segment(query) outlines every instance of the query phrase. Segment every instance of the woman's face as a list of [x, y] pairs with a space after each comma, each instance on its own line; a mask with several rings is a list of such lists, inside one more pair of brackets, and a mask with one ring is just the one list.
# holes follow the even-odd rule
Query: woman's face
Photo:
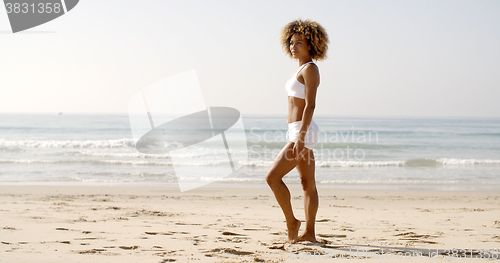
[[306, 39], [302, 37], [302, 35], [295, 33], [290, 40], [290, 52], [292, 53], [292, 57], [296, 59], [302, 58], [310, 56], [310, 49], [311, 49]]

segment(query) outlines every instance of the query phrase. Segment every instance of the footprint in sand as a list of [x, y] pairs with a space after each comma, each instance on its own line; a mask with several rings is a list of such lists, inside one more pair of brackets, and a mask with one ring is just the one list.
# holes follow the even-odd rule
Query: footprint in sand
[[140, 247], [135, 245], [133, 246], [119, 246], [119, 248], [126, 250], [133, 250], [138, 248]]
[[248, 231], [267, 231], [271, 229], [271, 227], [264, 225], [262, 226], [261, 226], [253, 228], [243, 228], [243, 230]]
[[214, 255], [211, 253], [217, 253], [221, 254], [223, 253], [227, 253], [235, 255], [251, 255], [255, 253], [253, 252], [247, 251], [234, 249], [232, 248], [217, 248], [210, 250], [206, 250], [202, 251], [202, 253], [206, 253], [209, 255]]
[[326, 251], [319, 249], [311, 247], [301, 247], [303, 248], [294, 249], [295, 254], [304, 253], [306, 253], [312, 255], [326, 255], [327, 253]]
[[493, 227], [500, 228], [500, 221], [494, 220], [496, 221], [493, 221], [485, 225], [482, 226], [484, 227]]
[[149, 232], [145, 232], [145, 234], [152, 235], [172, 235], [176, 232], [159, 232], [147, 231]]
[[94, 240], [99, 238], [96, 237], [85, 237], [81, 238], [74, 238], [74, 240]]
[[161, 256], [183, 256], [183, 254], [179, 253], [176, 252], [181, 252], [185, 250], [171, 250], [169, 251], [164, 251], [156, 253], [154, 253], [154, 255]]
[[248, 237], [243, 237], [238, 236], [230, 238], [217, 237], [215, 241], [218, 242], [224, 242], [239, 243], [243, 242], [247, 243], [250, 238]]
[[223, 235], [227, 235], [238, 236], [246, 236], [246, 235], [233, 232], [227, 231], [222, 232]]
[[80, 251], [76, 251], [77, 253], [82, 254], [93, 254], [100, 253], [106, 251], [106, 249], [96, 248], [94, 249]]
[[426, 240], [423, 240], [423, 238], [434, 238], [438, 236], [427, 235], [423, 235], [417, 234], [413, 232], [403, 232], [405, 233], [400, 233], [393, 236], [397, 236], [402, 237], [398, 240], [409, 242], [407, 243], [421, 243], [434, 244], [438, 244], [438, 242]]
[[267, 247], [270, 249], [278, 249], [282, 250], [287, 251], [287, 250], [290, 245], [289, 243], [278, 243], [274, 242], [274, 243]]
[[320, 237], [327, 238], [344, 238], [347, 236], [344, 234], [316, 234]]

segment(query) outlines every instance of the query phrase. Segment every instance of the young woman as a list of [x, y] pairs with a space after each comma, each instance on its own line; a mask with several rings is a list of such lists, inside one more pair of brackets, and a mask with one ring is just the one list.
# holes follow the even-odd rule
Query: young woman
[[[321, 25], [313, 21], [299, 19], [288, 24], [282, 29], [280, 38], [283, 49], [291, 58], [298, 61], [299, 66], [295, 71], [292, 76], [286, 83], [286, 90], [288, 94], [288, 112], [287, 121], [288, 125], [287, 138], [288, 142], [278, 155], [266, 177], [266, 181], [271, 188], [285, 216], [288, 232], [288, 242], [307, 241], [316, 242], [315, 231], [315, 220], [319, 202], [315, 181], [315, 165], [313, 149], [319, 138], [319, 129], [313, 119], [317, 89], [320, 83], [320, 76], [318, 67], [312, 60], [325, 60], [329, 41], [327, 33]], [[304, 194], [304, 201], [306, 224], [305, 231], [299, 236], [299, 231], [301, 223], [294, 215], [291, 204], [291, 198], [289, 190], [281, 179], [296, 166], [299, 173]]]

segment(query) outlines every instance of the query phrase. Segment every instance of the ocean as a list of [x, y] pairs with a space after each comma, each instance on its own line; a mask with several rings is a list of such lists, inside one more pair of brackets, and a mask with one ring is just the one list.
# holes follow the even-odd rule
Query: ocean
[[[314, 150], [316, 162], [316, 180], [319, 187], [353, 189], [496, 191], [500, 190], [500, 118], [337, 117], [313, 116], [320, 130], [320, 139]], [[0, 185], [82, 185], [105, 186], [176, 186], [177, 181], [170, 154], [146, 154], [136, 151], [127, 114], [46, 114], [0, 113]], [[267, 187], [265, 177], [275, 158], [286, 142], [287, 123], [285, 116], [242, 115], [246, 138], [249, 154], [247, 161], [241, 163], [242, 167], [232, 174], [207, 186]], [[191, 152], [183, 157], [182, 166], [203, 170], [218, 165], [218, 161], [207, 158], [207, 154], [216, 150], [206, 146]], [[287, 184], [300, 184], [298, 172], [294, 169], [283, 178]]]

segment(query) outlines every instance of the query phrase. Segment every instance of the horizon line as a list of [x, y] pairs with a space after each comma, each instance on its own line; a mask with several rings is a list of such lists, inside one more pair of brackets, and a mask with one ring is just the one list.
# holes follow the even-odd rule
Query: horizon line
[[[486, 118], [493, 119], [500, 118], [500, 116], [474, 116], [452, 115], [431, 116], [427, 115], [341, 115], [333, 114], [329, 115], [325, 114], [314, 114], [313, 119], [314, 117], [319, 118], [470, 118]], [[55, 116], [64, 115], [128, 115], [128, 112], [70, 112], [66, 113], [62, 112], [0, 112], [0, 114], [15, 114], [52, 115], [57, 115]], [[256, 113], [248, 114], [242, 113], [241, 115], [244, 117], [260, 116], [263, 117], [286, 117], [288, 114], [268, 114]]]

